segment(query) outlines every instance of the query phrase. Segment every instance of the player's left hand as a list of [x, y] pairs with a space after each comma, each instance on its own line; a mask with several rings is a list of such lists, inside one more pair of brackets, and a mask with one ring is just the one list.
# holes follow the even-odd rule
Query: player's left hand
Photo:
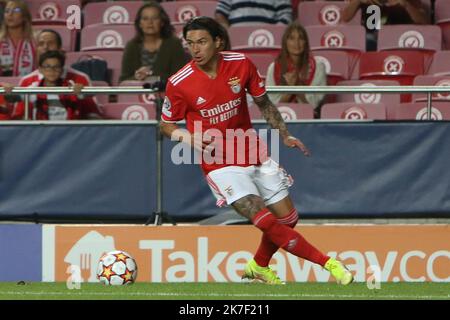
[[288, 136], [284, 138], [283, 141], [285, 145], [291, 148], [297, 148], [301, 150], [305, 156], [310, 156], [311, 154], [307, 147], [298, 139], [292, 136]]

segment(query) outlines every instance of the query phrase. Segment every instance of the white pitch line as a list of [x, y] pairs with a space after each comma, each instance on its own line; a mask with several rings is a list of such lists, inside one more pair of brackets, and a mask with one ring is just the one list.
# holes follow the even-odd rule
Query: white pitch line
[[0, 292], [0, 295], [40, 295], [67, 296], [82, 295], [105, 296], [136, 296], [182, 297], [186, 296], [191, 297], [228, 297], [232, 298], [235, 297], [239, 298], [239, 297], [282, 298], [362, 298], [373, 298], [377, 299], [386, 298], [399, 298], [422, 299], [450, 299], [450, 295], [438, 295], [434, 296], [426, 295], [415, 296], [411, 295], [379, 295], [377, 294], [372, 296], [366, 295], [356, 295], [312, 294], [244, 294], [246, 293], [238, 294], [233, 294], [211, 293], [206, 294], [194, 293], [174, 293], [156, 292], [152, 293], [146, 292], [113, 292], [109, 293], [105, 292], [81, 292], [77, 290], [72, 290], [68, 292], [29, 291], [6, 291]]

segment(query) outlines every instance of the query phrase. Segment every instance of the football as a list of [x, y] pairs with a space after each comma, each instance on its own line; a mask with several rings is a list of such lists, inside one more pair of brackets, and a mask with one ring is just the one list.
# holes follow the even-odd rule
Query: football
[[131, 255], [124, 251], [116, 250], [117, 251], [112, 251], [105, 254], [100, 258], [97, 269], [97, 277], [100, 282], [105, 285], [126, 285], [133, 284], [137, 277], [137, 265], [135, 260]]

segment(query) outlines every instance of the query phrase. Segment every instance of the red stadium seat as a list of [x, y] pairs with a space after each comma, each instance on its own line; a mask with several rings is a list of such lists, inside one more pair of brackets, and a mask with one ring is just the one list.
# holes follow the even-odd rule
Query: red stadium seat
[[101, 25], [97, 24], [84, 27], [81, 32], [81, 51], [102, 50], [114, 50], [118, 49], [122, 50], [126, 45], [127, 41], [131, 40], [135, 35], [135, 30], [134, 25]]
[[439, 76], [446, 75], [450, 75], [450, 51], [439, 51], [434, 54], [433, 59], [433, 60], [427, 74], [432, 75]]
[[170, 19], [172, 24], [183, 24], [192, 18], [198, 16], [205, 16], [214, 17], [216, 7], [218, 3], [211, 1], [174, 1], [170, 2], [161, 2], [161, 6], [165, 9]]
[[347, 4], [343, 2], [334, 2], [332, 3], [324, 1], [317, 1], [315, 2], [301, 2], [298, 7], [298, 19], [300, 23], [304, 26], [319, 25], [327, 25], [332, 26], [340, 24], [344, 24], [361, 25], [361, 10], [359, 9], [356, 13], [352, 20], [347, 23], [342, 21], [342, 10]]
[[313, 54], [316, 61], [322, 62], [325, 66], [327, 75], [327, 79], [328, 85], [335, 85], [339, 81], [350, 79], [351, 73], [352, 73], [350, 64], [351, 56], [350, 54], [344, 51], [322, 50], [318, 51], [314, 51]]
[[232, 26], [228, 29], [231, 45], [233, 50], [243, 52], [256, 52], [271, 53], [275, 55], [278, 54], [281, 47], [281, 42], [283, 33], [286, 27], [281, 25], [259, 24], [254, 25], [236, 26]]
[[[276, 105], [283, 118], [285, 121], [300, 120], [314, 119], [314, 111], [313, 107], [309, 104], [297, 103], [278, 103]], [[260, 119], [264, 119], [258, 107], [254, 104], [249, 105], [249, 111], [251, 119], [256, 120]]]
[[365, 30], [363, 26], [357, 25], [339, 25], [335, 26], [306, 26], [305, 28], [308, 34], [311, 50], [320, 50], [327, 49], [364, 52], [366, 47]]
[[[103, 105], [109, 103], [109, 95], [107, 94], [96, 94], [95, 97], [97, 101], [98, 104]], [[95, 80], [96, 81], [91, 81], [92, 86], [97, 87], [107, 87], [110, 85], [107, 83], [108, 82]]]
[[15, 86], [19, 86], [18, 85], [22, 77], [8, 77], [0, 76], [0, 83], [7, 83], [11, 84]]
[[321, 119], [331, 119], [354, 120], [365, 120], [369, 119], [378, 120], [386, 120], [386, 107], [383, 103], [373, 104], [369, 104], [351, 103], [343, 102], [341, 103], [330, 103], [322, 105], [321, 114]]
[[404, 50], [421, 52], [425, 59], [425, 70], [428, 70], [434, 53], [441, 50], [442, 46], [442, 33], [439, 27], [432, 25], [386, 25], [380, 29], [378, 37], [378, 51], [391, 50], [397, 50], [401, 49]]
[[[155, 94], [122, 94], [118, 95], [118, 102], [128, 103], [149, 104], [154, 105], [156, 97]], [[146, 82], [138, 81], [129, 80], [125, 81], [121, 81], [120, 86], [138, 86], [142, 87]]]
[[32, 16], [32, 21], [33, 25], [42, 24], [55, 24], [66, 25], [67, 18], [69, 17], [67, 13], [67, 8], [73, 5], [81, 7], [81, 0], [29, 0], [24, 2], [26, 2]]
[[[400, 103], [400, 94], [391, 94], [369, 93], [353, 93], [351, 94], [338, 94], [337, 97], [336, 102], [343, 102], [360, 103], [367, 104], [382, 103], [386, 105], [396, 104]], [[349, 80], [347, 81], [341, 81], [336, 85], [361, 86], [397, 86], [400, 84], [396, 81], [388, 80], [373, 80], [369, 81], [359, 80]]]
[[[389, 120], [428, 120], [427, 106], [427, 102], [416, 102], [414, 103], [406, 103], [395, 105], [388, 106], [387, 113]], [[432, 109], [431, 120], [450, 120], [450, 102], [436, 102], [432, 101]]]
[[101, 106], [102, 115], [104, 118], [109, 119], [133, 120], [137, 121], [142, 120], [156, 120], [156, 109], [154, 104], [125, 103], [109, 103]]
[[250, 60], [254, 63], [263, 79], [267, 78], [266, 77], [268, 67], [271, 63], [275, 61], [275, 58], [273, 54], [267, 53], [259, 53], [247, 52], [246, 55]]
[[[418, 75], [424, 74], [424, 58], [419, 52], [413, 51], [392, 50], [394, 51], [371, 52], [363, 53], [360, 58], [359, 73], [359, 78], [362, 80], [396, 80], [402, 85], [412, 85], [414, 78]], [[411, 94], [401, 94], [401, 102], [409, 102], [411, 98]]]
[[118, 85], [118, 80], [120, 76], [121, 70], [121, 65], [123, 53], [119, 50], [115, 51], [106, 51], [85, 52], [66, 52], [66, 65], [70, 65], [76, 62], [81, 58], [86, 57], [98, 57], [107, 61], [108, 67], [111, 71], [111, 84], [114, 86]]
[[116, 1], [112, 2], [99, 2], [87, 3], [83, 9], [84, 21], [84, 26], [96, 24], [133, 24], [137, 13], [139, 9], [144, 3], [143, 1]]
[[435, 5], [435, 21], [437, 25], [441, 28], [442, 32], [444, 45], [443, 46], [445, 50], [450, 50], [450, 1], [446, 0], [436, 0]]
[[68, 51], [74, 51], [76, 46], [77, 30], [72, 30], [68, 29], [65, 25], [48, 25], [40, 24], [33, 27], [33, 30], [38, 34], [40, 30], [47, 29], [51, 29], [57, 32], [61, 36], [63, 47], [62, 45], [63, 50]]
[[339, 25], [335, 26], [309, 26], [305, 27], [309, 38], [311, 50], [316, 51], [327, 50], [331, 50], [347, 52], [349, 56], [349, 62], [350, 70], [354, 70], [354, 69], [358, 62], [360, 54], [365, 51], [366, 43], [364, 27], [355, 25]]
[[[450, 75], [446, 76], [421, 75], [422, 76], [417, 76], [414, 80], [414, 85], [423, 86], [432, 86], [449, 87], [450, 90]], [[445, 101], [450, 102], [450, 91], [447, 93], [432, 93], [431, 97], [433, 101]], [[427, 95], [428, 94], [424, 93], [413, 94], [412, 102], [416, 102], [427, 101]]]

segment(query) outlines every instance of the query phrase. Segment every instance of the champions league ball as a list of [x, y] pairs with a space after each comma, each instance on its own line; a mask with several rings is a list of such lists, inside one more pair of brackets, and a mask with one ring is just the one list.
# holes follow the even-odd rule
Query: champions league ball
[[116, 251], [112, 251], [107, 253], [100, 258], [97, 269], [97, 277], [102, 284], [107, 285], [124, 285], [133, 284], [137, 277], [137, 265], [133, 257], [129, 253], [122, 251], [118, 250]]

